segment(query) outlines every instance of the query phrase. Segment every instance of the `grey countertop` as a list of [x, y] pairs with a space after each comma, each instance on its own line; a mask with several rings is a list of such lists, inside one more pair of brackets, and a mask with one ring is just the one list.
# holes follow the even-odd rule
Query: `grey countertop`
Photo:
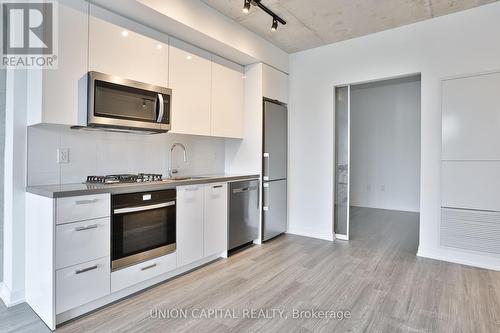
[[220, 182], [228, 182], [253, 179], [259, 179], [260, 175], [206, 175], [192, 179], [182, 180], [170, 180], [145, 183], [132, 183], [110, 184], [89, 184], [83, 183], [55, 185], [32, 186], [26, 187], [26, 192], [50, 198], [57, 198], [94, 194], [105, 193], [116, 194], [140, 192], [160, 190], [172, 188], [179, 186], [200, 184]]

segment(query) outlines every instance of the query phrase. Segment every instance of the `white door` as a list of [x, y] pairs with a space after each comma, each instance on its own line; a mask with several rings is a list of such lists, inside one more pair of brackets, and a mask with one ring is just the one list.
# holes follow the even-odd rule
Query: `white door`
[[204, 198], [204, 190], [203, 185], [195, 185], [191, 186], [177, 187], [176, 223], [177, 227], [177, 251], [177, 266], [180, 267], [194, 262], [203, 258], [203, 252], [204, 248], [203, 241]]
[[350, 146], [350, 86], [335, 87], [335, 150], [334, 177], [335, 181], [334, 204], [334, 232], [337, 239], [349, 240], [349, 196], [350, 182], [349, 178]]
[[205, 185], [205, 190], [204, 194], [205, 198], [204, 205], [204, 257], [210, 256], [216, 254], [220, 254], [227, 250], [227, 184], [219, 183]]

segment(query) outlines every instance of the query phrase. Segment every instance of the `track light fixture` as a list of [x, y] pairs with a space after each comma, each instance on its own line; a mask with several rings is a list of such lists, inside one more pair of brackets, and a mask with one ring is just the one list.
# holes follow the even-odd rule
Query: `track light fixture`
[[250, 0], [244, 0], [244, 5], [242, 10], [245, 14], [249, 13], [251, 2]]
[[273, 18], [273, 20], [271, 28], [272, 31], [276, 31], [278, 27], [278, 22], [284, 25], [286, 24], [286, 21], [285, 21], [271, 10], [264, 5], [262, 4], [261, 0], [244, 0], [243, 13], [249, 13], [250, 7], [252, 5], [256, 6], [260, 8], [269, 15]]
[[273, 22], [272, 24], [271, 31], [276, 31], [278, 26], [278, 22], [275, 17], [274, 19], [273, 17]]

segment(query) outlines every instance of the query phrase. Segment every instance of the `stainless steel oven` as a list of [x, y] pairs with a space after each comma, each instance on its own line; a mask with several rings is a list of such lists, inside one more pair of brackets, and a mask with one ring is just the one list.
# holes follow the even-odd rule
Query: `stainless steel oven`
[[162, 133], [171, 129], [171, 98], [172, 93], [171, 89], [122, 78], [97, 72], [88, 72], [88, 109], [87, 126], [93, 128], [97, 128], [140, 131], [154, 133]]
[[112, 270], [115, 270], [167, 254], [176, 251], [176, 189], [165, 190], [143, 193], [120, 194], [112, 196], [112, 213], [111, 242]]

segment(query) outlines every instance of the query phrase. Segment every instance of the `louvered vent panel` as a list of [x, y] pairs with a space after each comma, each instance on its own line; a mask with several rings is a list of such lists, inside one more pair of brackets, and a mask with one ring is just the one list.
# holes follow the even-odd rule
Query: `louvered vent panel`
[[468, 250], [500, 254], [500, 212], [479, 211], [473, 210], [446, 208], [442, 208], [441, 213], [440, 240], [440, 245]]

